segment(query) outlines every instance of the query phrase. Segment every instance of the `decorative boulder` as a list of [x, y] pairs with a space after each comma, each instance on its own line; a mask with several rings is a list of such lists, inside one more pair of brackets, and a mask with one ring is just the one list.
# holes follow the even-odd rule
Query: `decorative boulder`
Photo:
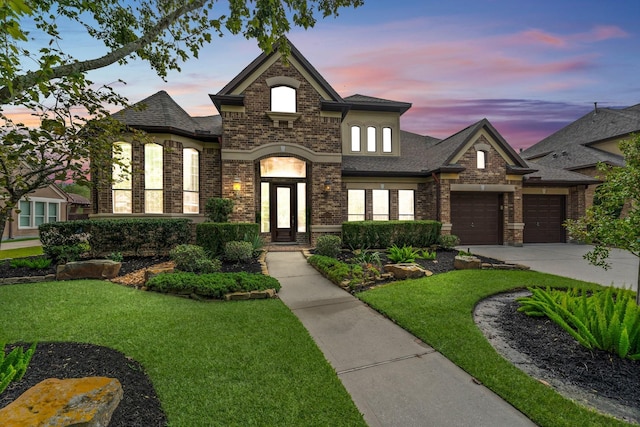
[[413, 263], [401, 263], [399, 264], [388, 264], [384, 266], [385, 270], [390, 273], [392, 273], [395, 278], [399, 280], [419, 278], [426, 276], [430, 276], [434, 273], [424, 269], [420, 265]]
[[88, 279], [114, 279], [118, 274], [121, 267], [121, 263], [110, 260], [102, 259], [97, 259], [95, 260], [79, 261], [66, 263], [66, 264], [57, 266], [56, 277], [57, 280]]
[[117, 379], [102, 377], [86, 377], [88, 378], [59, 379], [51, 378], [43, 381], [28, 390], [14, 401], [0, 410], [0, 418], [2, 426], [45, 426], [60, 427], [67, 426], [100, 427], [108, 426], [113, 413], [122, 399], [123, 391], [121, 384]]
[[481, 260], [477, 257], [473, 256], [461, 255], [457, 255], [454, 260], [454, 268], [458, 270], [471, 269], [481, 269], [482, 265]]
[[166, 273], [173, 273], [176, 269], [172, 266], [160, 266], [156, 267], [150, 267], [145, 270], [145, 272], [144, 283], [148, 282], [151, 278], [159, 274]]

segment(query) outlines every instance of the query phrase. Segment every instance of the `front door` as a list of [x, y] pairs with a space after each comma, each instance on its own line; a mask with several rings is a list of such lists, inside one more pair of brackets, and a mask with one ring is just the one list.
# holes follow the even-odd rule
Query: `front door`
[[272, 183], [270, 192], [271, 198], [270, 202], [271, 212], [271, 220], [272, 242], [295, 242], [296, 238], [295, 231], [296, 233], [296, 188], [295, 184], [288, 184]]

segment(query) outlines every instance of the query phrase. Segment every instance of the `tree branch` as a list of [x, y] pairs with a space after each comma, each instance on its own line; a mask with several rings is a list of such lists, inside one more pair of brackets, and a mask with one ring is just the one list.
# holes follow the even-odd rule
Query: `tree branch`
[[55, 67], [45, 74], [42, 70], [27, 73], [14, 79], [12, 83], [13, 90], [6, 86], [0, 88], [0, 101], [3, 105], [9, 103], [17, 95], [34, 86], [45, 78], [48, 81], [66, 76], [75, 73], [81, 73], [104, 67], [112, 64], [126, 57], [151, 43], [177, 20], [182, 16], [188, 13], [203, 7], [209, 0], [194, 0], [185, 4], [159, 20], [150, 30], [139, 38], [99, 58], [76, 62]]

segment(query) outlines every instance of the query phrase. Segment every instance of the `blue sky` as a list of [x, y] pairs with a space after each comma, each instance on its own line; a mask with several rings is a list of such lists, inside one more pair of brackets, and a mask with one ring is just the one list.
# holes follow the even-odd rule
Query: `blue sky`
[[[365, 5], [356, 9], [343, 9], [338, 17], [321, 20], [311, 30], [292, 29], [289, 39], [342, 96], [361, 94], [412, 103], [413, 107], [401, 118], [402, 129], [443, 139], [483, 118], [488, 118], [514, 148], [526, 148], [591, 110], [595, 101], [601, 107], [619, 107], [640, 103], [640, 31], [637, 23], [640, 16], [640, 1], [548, 0], [439, 0], [365, 0]], [[123, 66], [112, 66], [91, 74], [90, 78], [98, 83], [110, 83], [122, 77], [128, 84], [119, 88], [133, 103], [160, 90], [165, 90], [191, 115], [218, 114], [207, 95], [217, 92], [260, 53], [254, 41], [229, 35], [215, 40], [201, 51], [200, 58], [184, 64], [181, 73], [170, 73], [167, 82], [163, 82], [143, 63], [133, 62]], [[79, 58], [96, 50], [91, 41], [82, 42], [74, 39]]]

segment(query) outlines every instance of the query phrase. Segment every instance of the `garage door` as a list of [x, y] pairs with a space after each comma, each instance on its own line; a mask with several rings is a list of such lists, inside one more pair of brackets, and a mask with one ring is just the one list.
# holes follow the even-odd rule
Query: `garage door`
[[501, 194], [497, 193], [483, 193], [451, 192], [451, 209], [452, 233], [460, 238], [461, 244], [503, 244], [502, 231], [502, 211], [500, 210], [501, 198]]
[[565, 196], [559, 195], [523, 195], [523, 220], [525, 224], [524, 233], [524, 243], [566, 243], [565, 230], [562, 225], [566, 217], [565, 212]]

